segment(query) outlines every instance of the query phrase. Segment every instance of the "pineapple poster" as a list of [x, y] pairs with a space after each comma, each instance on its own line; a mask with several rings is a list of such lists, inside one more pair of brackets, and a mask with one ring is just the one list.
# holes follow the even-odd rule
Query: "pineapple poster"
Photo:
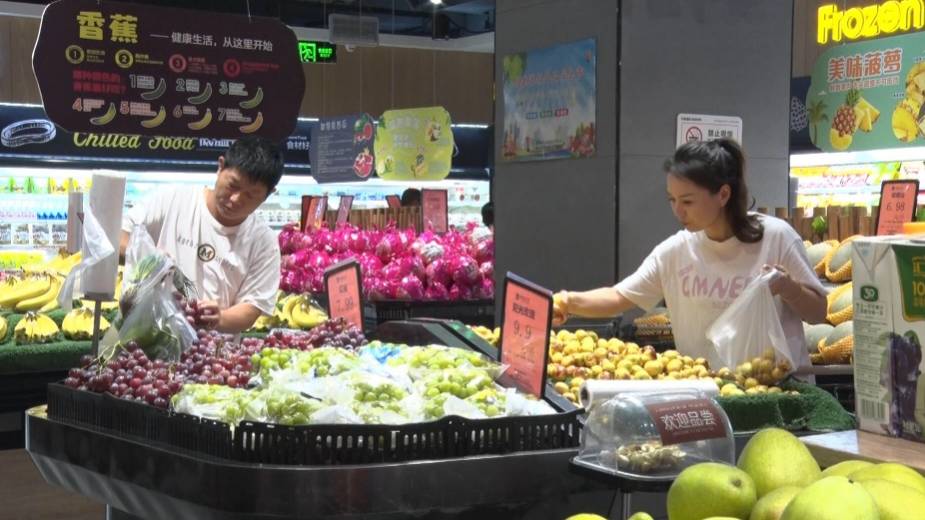
[[596, 41], [592, 38], [556, 46], [503, 56], [503, 94], [504, 122], [502, 148], [502, 160], [513, 161], [590, 157], [596, 152]]
[[857, 151], [925, 145], [925, 37], [925, 33], [913, 33], [905, 35], [837, 46], [826, 50], [816, 62], [806, 100], [805, 107], [810, 138], [815, 147], [824, 151]]

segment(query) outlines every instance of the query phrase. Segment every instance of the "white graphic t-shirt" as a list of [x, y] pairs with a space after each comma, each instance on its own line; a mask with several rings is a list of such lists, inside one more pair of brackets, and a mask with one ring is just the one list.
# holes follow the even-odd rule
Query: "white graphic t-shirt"
[[[753, 244], [743, 243], [734, 237], [722, 242], [711, 241], [703, 232], [680, 231], [657, 246], [636, 272], [615, 286], [621, 294], [643, 309], [650, 310], [664, 298], [669, 309], [676, 348], [685, 355], [715, 360], [713, 347], [705, 335], [707, 329], [757, 275], [765, 264], [783, 266], [794, 280], [824, 295], [826, 291], [809, 263], [802, 240], [786, 222], [773, 217], [761, 215], [760, 220], [764, 228], [763, 240]], [[795, 311], [775, 297], [784, 333], [793, 356], [800, 366], [810, 366], [801, 320]]]
[[159, 249], [169, 254], [177, 263], [182, 272], [193, 281], [202, 299], [216, 300], [222, 309], [241, 303], [249, 303], [265, 314], [273, 314], [280, 277], [280, 252], [276, 236], [263, 220], [252, 214], [240, 225], [233, 227], [223, 226], [213, 217], [206, 206], [205, 189], [185, 187], [160, 190], [124, 215], [122, 229], [130, 233], [135, 224], [143, 223]]

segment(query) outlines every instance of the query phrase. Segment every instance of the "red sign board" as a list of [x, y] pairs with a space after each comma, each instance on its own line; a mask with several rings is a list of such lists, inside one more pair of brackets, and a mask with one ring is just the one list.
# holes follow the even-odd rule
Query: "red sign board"
[[394, 195], [387, 195], [386, 200], [389, 208], [393, 209], [397, 209], [401, 207], [401, 200], [398, 196]]
[[721, 438], [727, 435], [725, 422], [722, 414], [710, 399], [686, 399], [682, 400], [648, 404], [646, 406], [659, 432], [663, 446], [716, 438]]
[[331, 318], [343, 317], [350, 323], [354, 324], [361, 328], [363, 327], [362, 298], [360, 280], [360, 268], [357, 262], [351, 258], [332, 266], [325, 271], [324, 278], [325, 287], [328, 297], [328, 313]]
[[336, 224], [339, 225], [347, 223], [349, 219], [349, 215], [351, 210], [354, 197], [355, 196], [345, 195], [340, 197], [339, 205], [336, 220]]
[[166, 136], [237, 138], [254, 133], [282, 142], [295, 128], [304, 89], [304, 78], [295, 33], [277, 19], [171, 8], [143, 4], [92, 0], [58, 0], [45, 9], [33, 56], [33, 67], [47, 115], [53, 122], [71, 132], [139, 134]]
[[440, 233], [444, 233], [448, 231], [448, 195], [446, 190], [432, 189], [422, 189], [422, 213], [424, 221], [424, 229], [432, 228], [434, 232]]
[[538, 397], [545, 396], [547, 357], [551, 323], [553, 299], [551, 292], [509, 272], [505, 280], [502, 314], [502, 328], [499, 348], [501, 363], [508, 366], [503, 377], [522, 391]]
[[313, 227], [318, 228], [322, 226], [326, 215], [327, 203], [327, 197], [307, 196], [302, 196], [302, 203], [301, 212], [302, 230], [303, 232]]
[[919, 184], [918, 180], [897, 180], [895, 181], [883, 181], [881, 188], [881, 195], [876, 230], [876, 235], [891, 235], [900, 234], [904, 223], [913, 221], [915, 216]]

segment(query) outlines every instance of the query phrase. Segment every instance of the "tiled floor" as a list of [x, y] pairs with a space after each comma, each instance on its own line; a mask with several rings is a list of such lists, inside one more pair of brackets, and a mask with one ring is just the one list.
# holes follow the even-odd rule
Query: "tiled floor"
[[105, 518], [104, 506], [89, 500], [81, 496], [47, 484], [37, 470], [26, 452], [20, 448], [10, 450], [0, 450], [0, 517], [19, 520], [101, 520]]

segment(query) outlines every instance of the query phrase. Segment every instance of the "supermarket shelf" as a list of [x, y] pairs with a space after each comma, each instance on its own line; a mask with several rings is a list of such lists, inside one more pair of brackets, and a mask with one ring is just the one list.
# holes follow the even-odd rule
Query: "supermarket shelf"
[[885, 462], [900, 462], [915, 469], [925, 476], [925, 456], [922, 449], [923, 444], [910, 441], [862, 431], [851, 430], [847, 431], [804, 437], [801, 439], [822, 467], [828, 467], [846, 460], [865, 460], [876, 463]]

